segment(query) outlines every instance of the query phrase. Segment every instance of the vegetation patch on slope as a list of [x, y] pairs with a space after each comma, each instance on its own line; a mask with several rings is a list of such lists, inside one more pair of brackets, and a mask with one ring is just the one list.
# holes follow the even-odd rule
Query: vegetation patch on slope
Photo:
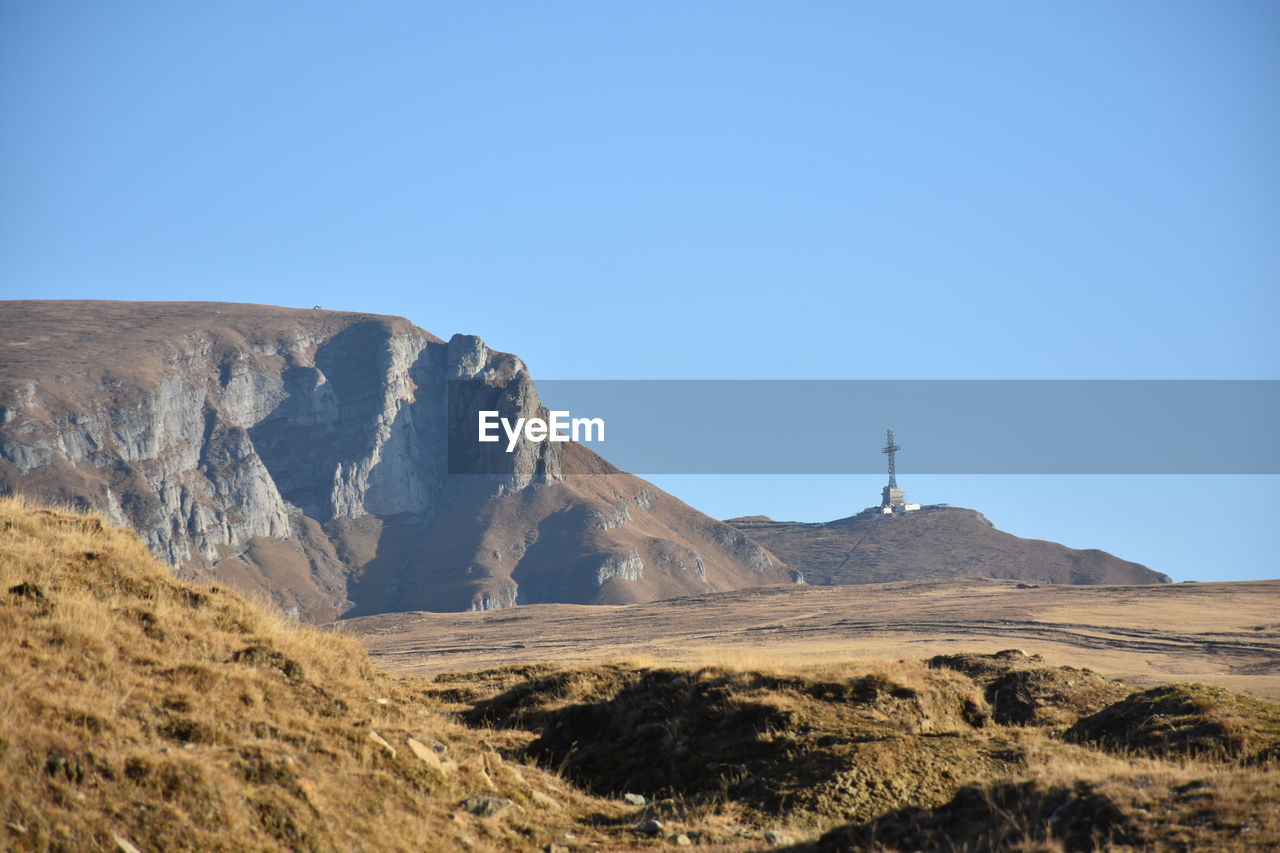
[[43, 850], [190, 850], [194, 849], [395, 850], [530, 848], [569, 835], [598, 836], [574, 815], [616, 816], [622, 806], [586, 797], [542, 770], [506, 762], [475, 733], [447, 718], [416, 692], [418, 682], [377, 675], [355, 639], [294, 626], [228, 591], [182, 584], [154, 561], [134, 535], [105, 526], [99, 518], [42, 509], [0, 499], [0, 848]]
[[952, 794], [959, 780], [1017, 772], [1024, 764], [1020, 747], [997, 731], [986, 737], [964, 737], [988, 716], [980, 694], [961, 676], [907, 664], [894, 672], [830, 678], [821, 673], [787, 676], [713, 668], [695, 670], [645, 669], [621, 666], [569, 669], [540, 675], [475, 704], [463, 717], [473, 724], [527, 728], [537, 733], [525, 753], [546, 765], [560, 767], [569, 779], [606, 796], [632, 790], [654, 798], [691, 798], [699, 802], [734, 801], [764, 815], [870, 816], [906, 802], [941, 802]]
[[1138, 752], [1169, 757], [1188, 756], [1256, 763], [1280, 761], [1280, 706], [1220, 688], [1202, 684], [1172, 684], [1141, 691], [1079, 720], [1066, 732], [1069, 739], [1123, 752]]
[[[433, 693], [469, 724], [507, 737], [508, 756], [531, 758], [601, 796], [642, 793], [655, 817], [725, 815], [750, 826], [783, 825], [796, 837], [820, 836], [797, 850], [930, 850], [1257, 849], [1280, 845], [1280, 818], [1269, 805], [1280, 793], [1280, 769], [1261, 757], [1248, 767], [1220, 760], [1222, 753], [1134, 756], [1063, 736], [1072, 724], [1126, 708], [1132, 688], [1082, 669], [1046, 667], [1037, 656], [1009, 649], [1001, 653], [952, 655], [919, 662], [847, 664], [772, 672], [726, 667], [683, 669], [638, 665], [517, 667], [440, 675]], [[1211, 705], [1221, 714], [1275, 706], [1222, 690]]]
[[1070, 765], [1044, 769], [1025, 780], [997, 780], [962, 787], [950, 801], [934, 807], [909, 806], [829, 831], [815, 841], [797, 846], [796, 851], [905, 850], [933, 851], [996, 850], [1029, 853], [1104, 851], [1252, 851], [1280, 849], [1280, 819], [1274, 806], [1280, 786], [1275, 774], [1187, 763], [1172, 765], [1142, 760], [1088, 768]]
[[935, 656], [928, 661], [929, 667], [954, 670], [966, 674], [982, 688], [994, 721], [1001, 724], [1034, 725], [1057, 727], [1069, 726], [1082, 715], [1100, 710], [1130, 693], [1132, 689], [1118, 681], [1104, 677], [1086, 668], [1043, 666], [1040, 655], [1029, 655], [1017, 648], [990, 654], [965, 653]]

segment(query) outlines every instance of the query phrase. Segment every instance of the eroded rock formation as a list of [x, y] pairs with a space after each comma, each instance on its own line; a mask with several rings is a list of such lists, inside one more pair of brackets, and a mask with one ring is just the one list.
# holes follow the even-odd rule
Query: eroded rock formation
[[482, 406], [512, 418], [536, 415], [541, 406], [527, 368], [516, 356], [491, 350], [477, 337], [457, 334], [447, 343], [399, 317], [215, 303], [0, 302], [0, 489], [96, 508], [138, 531], [150, 549], [187, 577], [225, 580], [313, 619], [407, 609], [488, 609], [528, 602], [624, 603], [706, 591], [792, 581], [794, 574], [762, 547], [635, 477], [623, 474], [580, 445], [521, 441], [514, 452], [481, 453], [459, 430], [475, 428], [466, 414]]

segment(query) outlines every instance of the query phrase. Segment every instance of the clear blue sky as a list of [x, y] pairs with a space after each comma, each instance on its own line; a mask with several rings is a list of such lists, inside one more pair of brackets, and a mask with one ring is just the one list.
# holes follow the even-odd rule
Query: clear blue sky
[[[440, 336], [469, 331], [523, 357], [542, 378], [1280, 378], [1276, 326], [1280, 271], [1280, 5], [1273, 2], [730, 2], [574, 3], [0, 2], [0, 296], [8, 298], [212, 299], [404, 314]], [[1276, 478], [932, 478], [904, 484], [910, 497], [978, 507], [1005, 530], [1107, 549], [1183, 578], [1280, 577], [1271, 530], [1280, 499]], [[756, 513], [811, 520], [840, 516], [876, 501], [875, 477], [656, 478], [659, 484], [716, 516]]]

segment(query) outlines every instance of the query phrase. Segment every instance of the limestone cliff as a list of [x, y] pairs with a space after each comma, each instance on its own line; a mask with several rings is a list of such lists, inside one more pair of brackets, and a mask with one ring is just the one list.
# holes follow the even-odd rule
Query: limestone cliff
[[736, 531], [691, 509], [642, 480], [623, 474], [579, 445], [521, 442], [514, 453], [489, 454], [465, 467], [484, 474], [450, 475], [450, 406], [475, 406], [477, 399], [450, 399], [450, 383], [509, 417], [534, 415], [541, 407], [530, 374], [518, 357], [491, 350], [475, 336], [456, 335], [447, 343], [399, 317], [215, 303], [0, 302], [0, 489], [97, 508], [137, 530], [154, 553], [190, 577], [221, 579], [259, 592], [311, 618], [402, 609], [450, 610], [507, 606], [524, 601], [625, 602], [791, 580], [788, 567]]

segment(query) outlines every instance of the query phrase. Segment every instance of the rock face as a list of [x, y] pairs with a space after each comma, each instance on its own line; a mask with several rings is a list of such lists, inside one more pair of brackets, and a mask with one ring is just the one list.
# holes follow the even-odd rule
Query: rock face
[[527, 368], [516, 356], [490, 350], [477, 336], [456, 335], [447, 343], [398, 317], [234, 304], [228, 303], [0, 302], [0, 490], [92, 507], [137, 530], [150, 549], [186, 577], [221, 581], [268, 596], [281, 606], [313, 619], [390, 611], [491, 609], [526, 602], [626, 603], [700, 592], [793, 581], [789, 568], [730, 526], [715, 521], [573, 443], [521, 442], [514, 452], [477, 453], [458, 431], [475, 423], [458, 414], [489, 407], [511, 418], [537, 414], [541, 406]]
[[997, 529], [981, 514], [968, 508], [932, 507], [909, 513], [851, 517], [823, 523], [779, 522], [760, 515], [730, 519], [731, 524], [800, 571], [811, 585], [852, 584], [960, 577], [979, 577], [1066, 584], [1147, 584], [1171, 582], [1168, 576], [1097, 549], [1075, 550], [1054, 542], [1021, 538]]

